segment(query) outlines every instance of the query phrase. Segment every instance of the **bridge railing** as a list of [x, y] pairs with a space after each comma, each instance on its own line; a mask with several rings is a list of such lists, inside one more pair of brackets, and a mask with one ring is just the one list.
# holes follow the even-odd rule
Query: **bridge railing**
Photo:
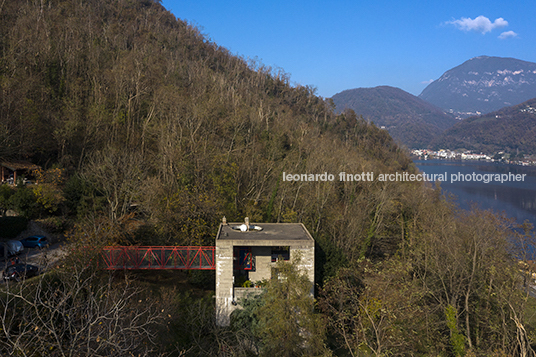
[[101, 252], [101, 262], [103, 269], [112, 270], [155, 269], [204, 270], [215, 270], [215, 246], [111, 246], [109, 247], [104, 247]]

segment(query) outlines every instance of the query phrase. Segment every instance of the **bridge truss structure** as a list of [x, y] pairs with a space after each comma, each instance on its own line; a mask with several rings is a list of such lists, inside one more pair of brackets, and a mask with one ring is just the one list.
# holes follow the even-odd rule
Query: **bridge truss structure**
[[215, 246], [110, 246], [102, 248], [99, 265], [106, 270], [164, 269], [189, 270], [215, 270]]

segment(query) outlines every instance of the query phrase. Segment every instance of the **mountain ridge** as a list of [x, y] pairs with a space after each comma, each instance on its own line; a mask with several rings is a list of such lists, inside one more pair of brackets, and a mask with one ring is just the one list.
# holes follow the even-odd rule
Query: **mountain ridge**
[[459, 65], [443, 73], [441, 77], [429, 84], [418, 97], [448, 112], [456, 113], [461, 119], [472, 115], [485, 114], [505, 107], [519, 104], [536, 96], [536, 63], [530, 62], [508, 57], [479, 56], [470, 59]]
[[445, 113], [439, 108], [399, 88], [388, 86], [379, 86], [371, 88], [358, 88], [346, 90], [336, 94], [332, 98], [338, 112], [351, 108], [357, 115], [361, 115], [365, 120], [374, 122], [378, 126], [385, 127], [394, 138], [409, 147], [416, 147], [427, 145], [436, 135], [455, 124], [455, 118]]
[[536, 136], [536, 98], [534, 98], [514, 106], [508, 107], [483, 115], [470, 117], [460, 122], [448, 129], [441, 135], [432, 142], [432, 146], [438, 148], [461, 149], [465, 149], [490, 153], [500, 151], [531, 154], [536, 154], [536, 142], [534, 139]]

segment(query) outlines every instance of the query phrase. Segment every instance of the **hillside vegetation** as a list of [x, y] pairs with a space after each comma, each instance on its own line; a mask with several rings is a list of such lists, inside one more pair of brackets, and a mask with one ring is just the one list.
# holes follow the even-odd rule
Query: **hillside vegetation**
[[[124, 280], [90, 269], [81, 255], [71, 254], [64, 267], [16, 291], [7, 286], [0, 296], [3, 324], [0, 333], [1, 355], [175, 356], [220, 356], [275, 355], [270, 340], [292, 347], [292, 351], [278, 351], [279, 355], [403, 356], [420, 355], [449, 356], [535, 356], [532, 347], [534, 331], [525, 314], [528, 293], [510, 242], [517, 239], [525, 243], [534, 237], [528, 226], [524, 233], [512, 232], [510, 222], [485, 211], [461, 212], [429, 185], [418, 182], [374, 181], [338, 182], [338, 173], [417, 173], [413, 163], [386, 132], [367, 122], [350, 110], [335, 115], [331, 102], [315, 95], [315, 88], [290, 85], [289, 74], [234, 55], [204, 37], [198, 29], [174, 17], [157, 2], [145, 0], [7, 1], [0, 4], [0, 160], [29, 160], [42, 166], [40, 185], [0, 190], [0, 204], [29, 218], [48, 217], [70, 221], [69, 240], [81, 248], [103, 244], [187, 245], [213, 245], [218, 224], [224, 215], [228, 221], [275, 222], [303, 222], [316, 240], [317, 305], [308, 316], [277, 307], [278, 288], [290, 292], [292, 284], [268, 285], [266, 297], [245, 309], [248, 315], [228, 329], [215, 327], [212, 298], [194, 298], [167, 285], [149, 292], [136, 290], [142, 283], [127, 275]], [[282, 173], [332, 173], [335, 181], [283, 182]], [[278, 321], [311, 320], [311, 325], [286, 337]], [[290, 278], [300, 281], [299, 273], [286, 266]]]
[[456, 121], [452, 116], [445, 114], [442, 110], [427, 102], [398, 88], [386, 86], [380, 86], [373, 88], [360, 88], [348, 90], [335, 94], [332, 98], [338, 113], [350, 108], [366, 120], [374, 123], [380, 127], [385, 127], [393, 138], [409, 148], [419, 148], [428, 146], [430, 142], [444, 131], [454, 125]]
[[536, 143], [534, 139], [536, 136], [536, 99], [535, 98], [515, 106], [509, 107], [484, 115], [471, 117], [464, 120], [447, 130], [440, 136], [433, 141], [433, 146], [440, 147], [447, 147], [451, 149], [465, 149], [489, 153], [503, 151], [522, 156], [522, 154], [536, 154]]
[[[315, 232], [323, 226], [327, 208], [343, 188], [331, 183], [281, 184], [282, 172], [309, 173], [407, 170], [411, 161], [393, 142], [387, 133], [356, 119], [353, 114], [334, 116], [328, 103], [316, 96], [310, 87], [290, 87], [288, 75], [231, 55], [224, 49], [204, 39], [198, 30], [180, 21], [154, 2], [122, 1], [75, 2], [66, 1], [43, 4], [6, 4], [2, 12], [2, 92], [3, 158], [27, 158], [38, 164], [63, 168], [71, 175], [76, 173], [107, 203], [95, 208], [105, 210], [109, 219], [116, 220], [128, 214], [131, 204], [136, 203], [166, 243], [207, 243], [212, 241], [215, 225], [225, 214], [229, 220], [242, 220], [246, 214], [254, 221], [280, 221], [286, 218], [308, 222]], [[361, 191], [374, 190], [372, 183]]]

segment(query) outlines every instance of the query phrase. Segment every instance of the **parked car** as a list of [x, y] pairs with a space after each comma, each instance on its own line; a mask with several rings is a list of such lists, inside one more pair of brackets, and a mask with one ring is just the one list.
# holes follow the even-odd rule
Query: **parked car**
[[24, 247], [22, 243], [20, 241], [16, 240], [10, 240], [6, 242], [5, 241], [4, 245], [7, 251], [7, 256], [11, 256], [20, 254], [24, 251]]
[[19, 281], [23, 279], [35, 276], [39, 274], [39, 268], [33, 265], [25, 264], [17, 264], [13, 265], [9, 265], [3, 272], [3, 280], [12, 280]]
[[36, 247], [40, 249], [45, 247], [49, 245], [49, 243], [46, 237], [41, 235], [35, 235], [22, 239], [21, 242], [25, 248], [36, 248]]

